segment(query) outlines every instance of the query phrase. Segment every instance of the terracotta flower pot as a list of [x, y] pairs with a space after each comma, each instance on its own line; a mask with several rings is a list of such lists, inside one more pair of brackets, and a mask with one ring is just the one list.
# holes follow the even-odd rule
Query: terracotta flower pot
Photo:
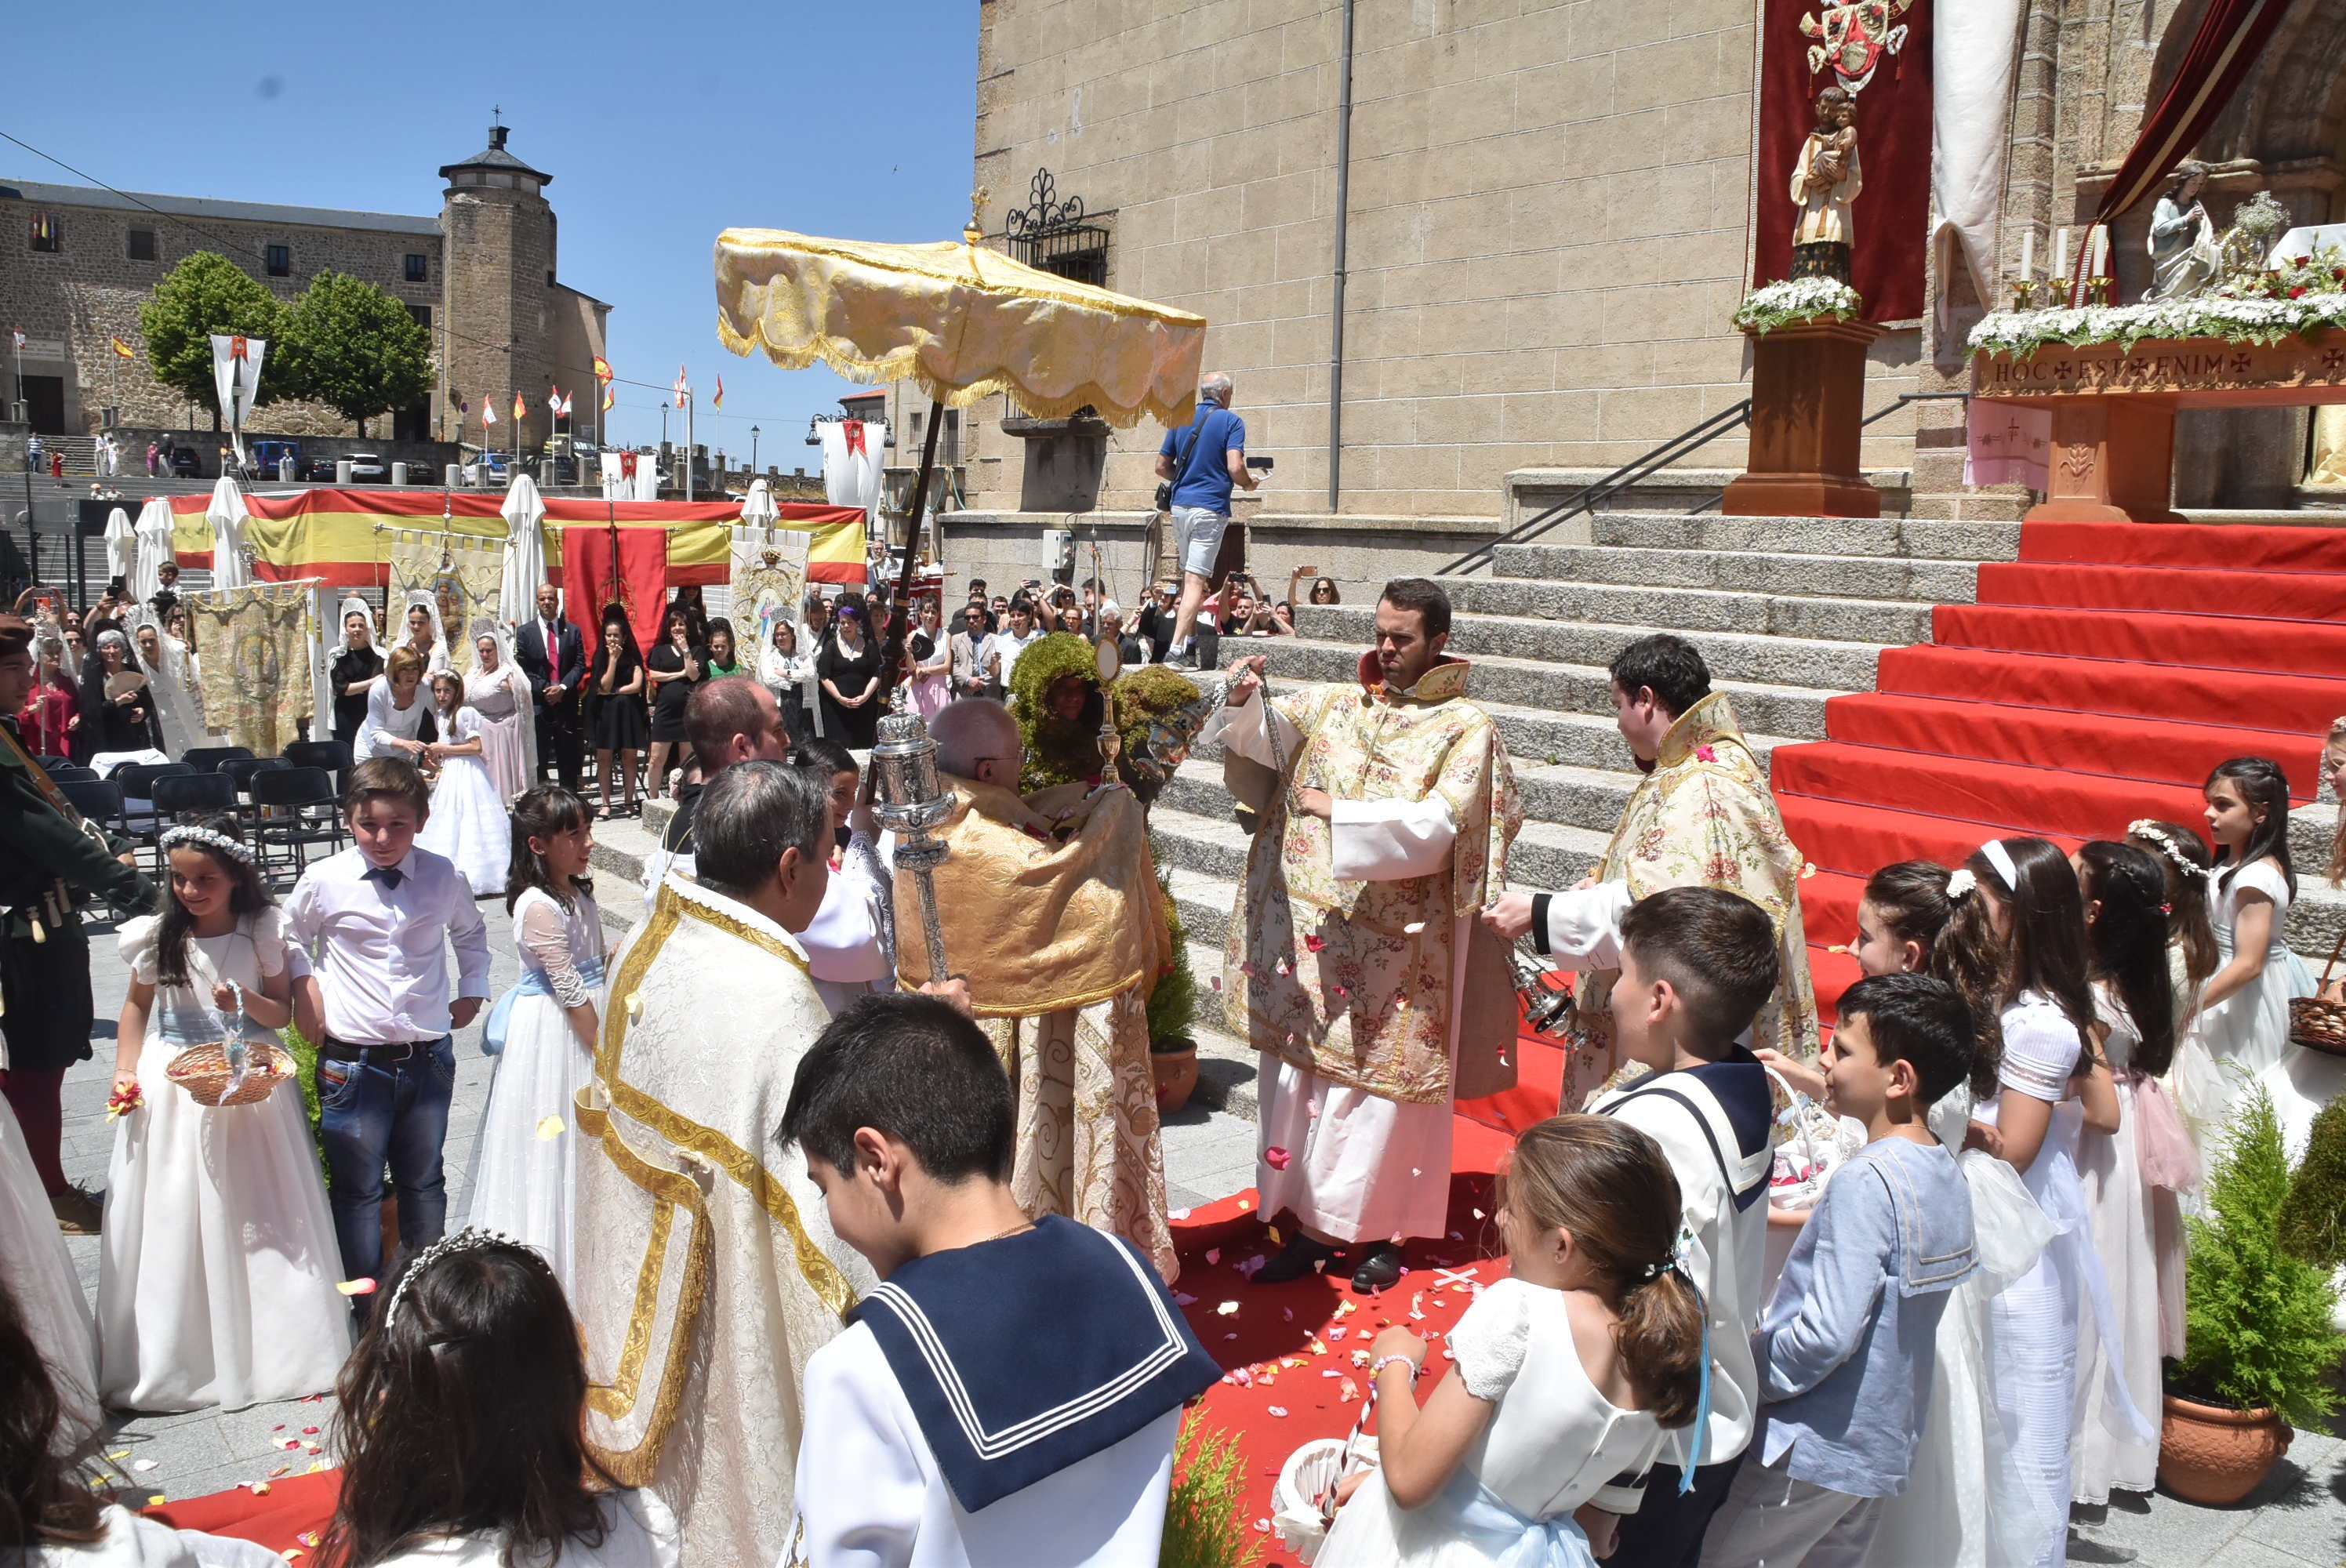
[[1149, 1056], [1157, 1104], [1161, 1115], [1176, 1114], [1184, 1109], [1198, 1080], [1198, 1064], [1194, 1043], [1178, 1041], [1177, 1049], [1167, 1050], [1161, 1047], [1178, 1044], [1170, 1040], [1153, 1044]]
[[2157, 1479], [2180, 1499], [2201, 1506], [2218, 1507], [2235, 1504], [2259, 1486], [2290, 1445], [2293, 1431], [2270, 1409], [2236, 1410], [2199, 1402], [2166, 1394]]

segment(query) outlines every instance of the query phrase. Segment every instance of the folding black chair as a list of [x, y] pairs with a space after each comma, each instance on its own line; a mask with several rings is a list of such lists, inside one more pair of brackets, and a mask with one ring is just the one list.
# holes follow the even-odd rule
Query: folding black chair
[[235, 813], [239, 802], [235, 780], [216, 771], [161, 777], [153, 781], [151, 798], [156, 816], [163, 820], [166, 826], [191, 813]]
[[230, 779], [246, 800], [239, 809], [249, 829], [258, 823], [260, 814], [259, 808], [251, 802], [251, 779], [257, 773], [287, 769], [292, 765], [282, 758], [245, 758], [226, 759], [219, 766], [219, 774]]
[[284, 748], [283, 759], [293, 768], [321, 768], [331, 773], [338, 789], [344, 783], [353, 764], [350, 744], [338, 738], [291, 742]]
[[[91, 778], [57, 779], [58, 789], [82, 816], [118, 837], [132, 837], [125, 817], [125, 802], [121, 789], [114, 781]], [[118, 920], [124, 911], [108, 907], [106, 911], [107, 919]]]
[[125, 801], [125, 831], [151, 850], [156, 834], [169, 822], [154, 809], [151, 803], [155, 783], [163, 778], [193, 776], [195, 770], [183, 763], [130, 764], [117, 769], [110, 778], [120, 787]]
[[54, 778], [60, 767], [74, 767], [73, 759], [69, 757], [42, 754], [36, 757], [35, 760]]
[[45, 765], [44, 769], [54, 782], [80, 781], [95, 780], [98, 777], [93, 769], [67, 761], [52, 766]]
[[223, 762], [232, 759], [251, 759], [254, 755], [250, 748], [240, 746], [193, 748], [182, 753], [179, 760], [200, 774], [216, 772]]
[[252, 801], [257, 816], [252, 836], [260, 853], [264, 877], [290, 871], [290, 880], [298, 880], [311, 845], [325, 844], [337, 850], [344, 840], [339, 794], [332, 776], [321, 767], [289, 767], [258, 771], [250, 777]]

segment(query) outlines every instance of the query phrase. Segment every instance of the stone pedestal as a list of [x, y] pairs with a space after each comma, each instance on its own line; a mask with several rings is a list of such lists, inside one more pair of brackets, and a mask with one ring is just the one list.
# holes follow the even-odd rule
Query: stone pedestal
[[1719, 505], [1723, 515], [1878, 517], [1882, 509], [1879, 494], [1862, 473], [1860, 460], [1866, 351], [1879, 329], [1864, 322], [1817, 321], [1789, 325], [1753, 337], [1752, 412], [1747, 471], [1728, 484]]

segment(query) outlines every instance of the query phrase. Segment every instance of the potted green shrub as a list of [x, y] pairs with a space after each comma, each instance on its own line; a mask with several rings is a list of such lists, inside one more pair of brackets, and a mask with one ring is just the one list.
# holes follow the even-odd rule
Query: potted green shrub
[[[2331, 1275], [2333, 1282], [2346, 1292], [2346, 1096], [2332, 1101], [2317, 1114], [2309, 1131], [2305, 1152], [2293, 1176], [2280, 1217], [2280, 1242], [2288, 1251]], [[2346, 1298], [2333, 1315], [2333, 1326], [2346, 1331]]]
[[1170, 960], [1148, 998], [1146, 1011], [1155, 1096], [1161, 1115], [1175, 1114], [1185, 1108], [1199, 1075], [1196, 1043], [1191, 1034], [1198, 1013], [1195, 977], [1188, 960], [1187, 933], [1165, 874], [1158, 871], [1170, 944]]
[[2320, 1421], [2335, 1405], [2323, 1375], [2346, 1349], [2331, 1320], [2337, 1297], [2328, 1271], [2290, 1252], [2281, 1242], [2281, 1217], [2291, 1183], [2282, 1141], [2270, 1095], [2256, 1086], [2234, 1105], [2232, 1126], [2207, 1182], [2207, 1215], [2187, 1218], [2186, 1353], [2170, 1376], [2166, 1398], [2158, 1472], [2159, 1482], [2188, 1502], [2213, 1507], [2235, 1503], [2259, 1485], [2290, 1445], [2292, 1422]]

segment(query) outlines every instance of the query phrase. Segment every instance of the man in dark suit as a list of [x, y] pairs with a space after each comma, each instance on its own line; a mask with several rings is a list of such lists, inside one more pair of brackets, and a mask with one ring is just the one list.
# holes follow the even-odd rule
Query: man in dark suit
[[551, 584], [541, 584], [536, 592], [537, 616], [516, 627], [515, 657], [530, 683], [535, 707], [538, 754], [541, 765], [552, 760], [562, 786], [575, 793], [581, 788], [582, 749], [580, 699], [585, 673], [583, 641], [578, 628], [560, 616], [558, 592]]

